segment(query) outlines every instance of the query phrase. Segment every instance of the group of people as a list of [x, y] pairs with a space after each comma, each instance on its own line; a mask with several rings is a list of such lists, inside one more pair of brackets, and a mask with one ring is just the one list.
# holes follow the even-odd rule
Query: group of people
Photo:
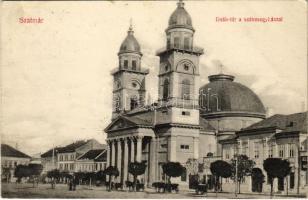
[[75, 176], [73, 176], [69, 179], [68, 183], [69, 189], [69, 191], [75, 191], [76, 190], [76, 186], [78, 183], [78, 181]]

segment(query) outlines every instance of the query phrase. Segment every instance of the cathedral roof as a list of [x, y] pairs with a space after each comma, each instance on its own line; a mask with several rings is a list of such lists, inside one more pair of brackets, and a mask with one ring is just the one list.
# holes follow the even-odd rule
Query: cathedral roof
[[187, 11], [186, 11], [184, 7], [184, 3], [180, 0], [176, 9], [171, 15], [169, 19], [168, 28], [168, 29], [177, 28], [187, 28], [193, 30], [194, 30], [192, 26], [192, 21], [191, 17]]
[[[204, 116], [209, 116], [215, 113], [227, 113], [241, 115], [250, 115], [259, 117], [264, 118], [266, 112], [263, 104], [260, 99], [252, 90], [245, 86], [239, 83], [232, 81], [234, 80], [234, 76], [223, 74], [218, 74], [216, 75], [209, 76], [210, 83], [206, 84], [200, 88], [199, 92], [200, 96], [200, 100], [201, 114]], [[209, 98], [209, 104], [207, 103]], [[207, 108], [209, 105], [209, 111]]]
[[138, 42], [134, 36], [134, 32], [132, 28], [132, 26], [129, 27], [128, 33], [126, 37], [122, 43], [120, 47], [119, 53], [117, 54], [128, 53], [137, 53], [141, 55], [141, 53], [140, 46]]

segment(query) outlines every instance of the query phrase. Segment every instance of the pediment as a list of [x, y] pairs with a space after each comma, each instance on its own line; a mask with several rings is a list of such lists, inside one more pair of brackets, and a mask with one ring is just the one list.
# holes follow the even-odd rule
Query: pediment
[[138, 126], [137, 125], [137, 124], [133, 122], [128, 119], [121, 116], [117, 118], [109, 124], [105, 130], [106, 133], [124, 129], [126, 128], [130, 128]]

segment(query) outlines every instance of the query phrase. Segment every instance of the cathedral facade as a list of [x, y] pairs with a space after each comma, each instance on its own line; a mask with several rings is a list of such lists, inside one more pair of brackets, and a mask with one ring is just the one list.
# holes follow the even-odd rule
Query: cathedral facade
[[[167, 161], [180, 162], [184, 167], [188, 159], [202, 159], [208, 156], [221, 156], [221, 145], [218, 141], [232, 136], [237, 131], [265, 118], [265, 109], [259, 98], [248, 88], [234, 81], [235, 76], [220, 74], [209, 76], [209, 83], [200, 88], [199, 57], [203, 55], [203, 49], [198, 47], [194, 43], [194, 36], [195, 30], [192, 24], [192, 19], [184, 7], [184, 3], [180, 1], [169, 19], [168, 27], [165, 31], [166, 35], [166, 44], [165, 48], [156, 53], [160, 57], [158, 80], [158, 99], [156, 103], [149, 105], [144, 101], [146, 92], [146, 77], [149, 71], [141, 67], [142, 54], [139, 43], [134, 36], [133, 27], [129, 28], [127, 36], [123, 42], [118, 53], [119, 65], [112, 73], [113, 79], [113, 102], [112, 121], [105, 130], [107, 137], [106, 141], [108, 146], [107, 165], [116, 166], [119, 170], [120, 174], [116, 181], [123, 183], [127, 180], [132, 180], [128, 172], [128, 164], [135, 161], [147, 163], [146, 173], [138, 179], [147, 184], [163, 180], [163, 175], [161, 165]], [[172, 180], [184, 185], [188, 183], [189, 171], [181, 177]]]

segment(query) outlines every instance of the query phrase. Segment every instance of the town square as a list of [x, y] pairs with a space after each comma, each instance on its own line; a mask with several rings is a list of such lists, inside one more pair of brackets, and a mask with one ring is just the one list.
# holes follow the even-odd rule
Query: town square
[[[9, 19], [21, 9], [24, 15], [31, 13], [40, 19], [44, 19], [44, 23], [9, 22], [3, 36], [7, 39], [4, 47], [3, 120], [1, 151], [1, 194], [3, 198], [62, 198], [173, 199], [210, 198], [229, 199], [308, 198], [308, 134], [306, 44], [302, 40], [306, 39], [307, 31], [303, 26], [306, 4], [302, 7], [302, 2], [270, 3], [275, 9], [270, 9], [260, 2], [226, 3], [221, 4], [217, 1], [187, 1], [179, 0], [166, 2], [155, 1], [76, 2], [56, 4], [52, 2], [36, 5], [16, 3], [15, 8], [7, 2], [4, 6], [13, 12], [5, 12], [5, 19]], [[36, 42], [30, 39], [21, 42], [13, 30], [16, 25], [18, 33], [25, 32], [30, 36], [37, 35]], [[269, 19], [261, 16], [275, 16], [270, 23], [257, 23]], [[250, 23], [236, 23], [238, 16]], [[299, 11], [293, 15], [286, 11], [290, 8]], [[162, 17], [152, 14], [161, 11]], [[16, 19], [25, 19], [20, 15]]]

